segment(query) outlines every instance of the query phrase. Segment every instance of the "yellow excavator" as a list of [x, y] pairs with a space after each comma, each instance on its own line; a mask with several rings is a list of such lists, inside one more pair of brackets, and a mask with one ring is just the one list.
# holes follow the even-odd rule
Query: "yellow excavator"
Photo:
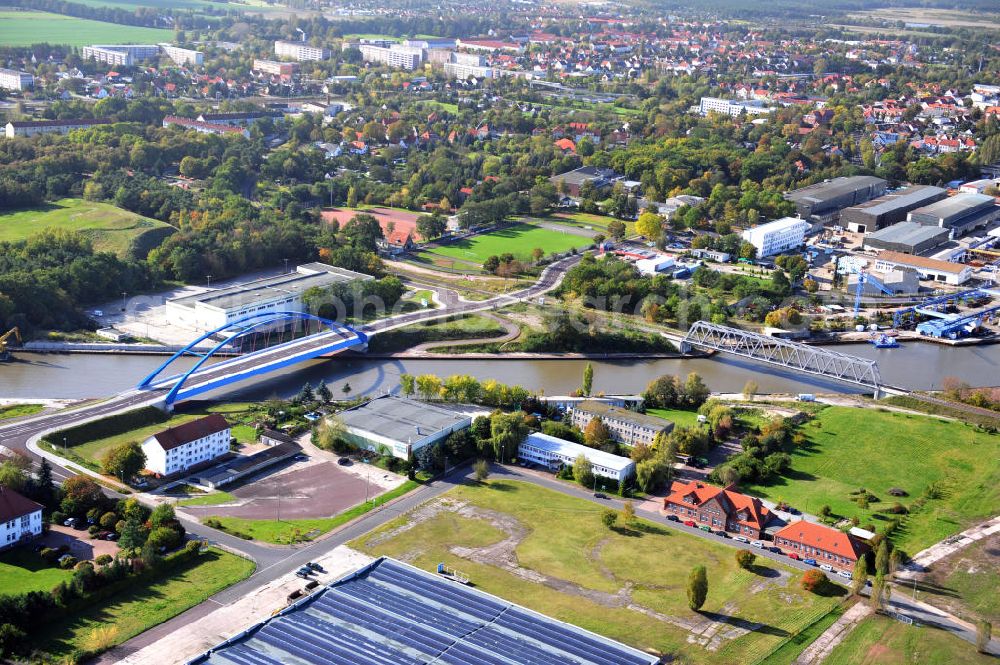
[[11, 354], [8, 348], [8, 340], [12, 337], [16, 339], [18, 346], [23, 343], [18, 327], [15, 327], [0, 336], [0, 362], [11, 360]]

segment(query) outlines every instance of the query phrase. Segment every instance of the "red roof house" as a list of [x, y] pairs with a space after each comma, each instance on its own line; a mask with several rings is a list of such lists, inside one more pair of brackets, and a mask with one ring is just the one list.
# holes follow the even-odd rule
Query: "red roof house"
[[801, 558], [812, 558], [821, 563], [827, 563], [845, 569], [853, 566], [862, 555], [869, 549], [867, 545], [848, 534], [837, 529], [816, 523], [801, 520], [787, 525], [774, 534], [775, 544], [784, 551], [797, 553]]
[[735, 491], [731, 486], [724, 488], [695, 481], [689, 483], [674, 481], [671, 487], [671, 492], [664, 500], [664, 513], [675, 515], [683, 521], [689, 520], [706, 525], [716, 530], [723, 530], [744, 535], [757, 539], [762, 538], [767, 524], [776, 516], [757, 498], [748, 496]]

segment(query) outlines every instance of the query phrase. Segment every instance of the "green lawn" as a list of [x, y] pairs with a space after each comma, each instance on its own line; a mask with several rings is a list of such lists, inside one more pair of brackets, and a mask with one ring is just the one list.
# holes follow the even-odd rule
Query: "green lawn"
[[174, 34], [172, 30], [138, 27], [84, 19], [46, 12], [1, 10], [0, 15], [0, 45], [16, 47], [44, 43], [80, 46], [95, 44], [155, 43], [173, 40]]
[[429, 250], [421, 251], [421, 255], [427, 254], [459, 260], [479, 266], [490, 256], [511, 252], [518, 260], [529, 261], [534, 248], [541, 248], [547, 255], [554, 252], [563, 252], [576, 248], [583, 248], [592, 244], [589, 239], [568, 233], [564, 233], [526, 224], [519, 224], [488, 233], [481, 234]]
[[[911, 514], [894, 538], [899, 547], [911, 554], [994, 514], [1000, 502], [1000, 436], [983, 433], [966, 424], [929, 417], [868, 409], [829, 406], [802, 428], [809, 443], [792, 453], [792, 472], [767, 486], [749, 485], [747, 491], [775, 500], [783, 500], [806, 512], [818, 513], [823, 505], [829, 505], [835, 515], [858, 516], [862, 524], [871, 523], [878, 527], [884, 517], [874, 515], [878, 509], [890, 506], [897, 500], [888, 494], [888, 488], [899, 487], [910, 495], [898, 500], [908, 506], [934, 482], [941, 488], [941, 498], [928, 501], [924, 507]], [[863, 511], [853, 502], [850, 493], [863, 486], [882, 500]]]
[[[335, 516], [327, 518], [280, 520], [257, 520], [231, 517], [211, 516], [202, 519], [203, 524], [209, 520], [215, 520], [222, 525], [223, 530], [238, 535], [249, 536], [253, 539], [276, 544], [290, 544], [304, 540], [310, 540], [354, 519], [420, 486], [421, 482], [408, 480], [400, 486], [376, 497], [371, 501], [357, 505]], [[192, 503], [180, 502], [184, 505], [210, 505], [214, 502]]]
[[215, 491], [213, 492], [178, 500], [178, 506], [197, 506], [216, 505], [237, 502], [237, 497], [225, 491]]
[[[450, 506], [416, 524], [409, 524], [412, 512], [352, 542], [351, 546], [373, 555], [390, 555], [431, 571], [440, 561], [467, 574], [478, 588], [554, 617], [638, 647], [670, 655], [683, 663], [721, 663], [752, 662], [767, 656], [787, 638], [825, 616], [838, 600], [807, 594], [798, 587], [798, 573], [767, 561], [751, 572], [736, 566], [733, 548], [639, 520], [631, 527], [609, 531], [601, 522], [602, 506], [533, 485], [514, 481], [491, 480], [485, 484], [460, 486], [436, 500]], [[694, 641], [686, 628], [629, 607], [631, 603], [683, 622], [722, 617], [762, 624], [758, 629], [705, 648]], [[531, 580], [490, 562], [503, 555], [491, 554], [480, 560], [455, 555], [455, 547], [478, 548], [498, 543], [514, 532], [513, 563], [531, 571]], [[709, 595], [701, 615], [689, 611], [685, 595], [686, 577], [694, 564], [708, 567]], [[537, 581], [537, 573], [548, 577], [548, 583]], [[461, 515], [456, 511], [461, 504], [466, 506]]]
[[0, 555], [0, 588], [4, 594], [14, 595], [31, 591], [41, 591], [48, 592], [60, 582], [71, 577], [72, 571], [65, 570], [45, 564], [37, 553], [32, 552], [31, 546], [22, 546]]
[[908, 626], [886, 616], [879, 615], [866, 618], [836, 647], [824, 661], [824, 665], [982, 665], [996, 662], [995, 658], [977, 653], [973, 645], [945, 631], [930, 627], [918, 627]]
[[[72, 198], [66, 198], [35, 208], [0, 214], [0, 241], [14, 241], [24, 239], [47, 228], [60, 229], [80, 232], [90, 239], [96, 250], [111, 252], [121, 257], [127, 256], [133, 248], [138, 256], [143, 257], [173, 231], [166, 223], [132, 213], [108, 204]], [[0, 17], [0, 32], [4, 24]]]
[[112, 626], [116, 629], [114, 644], [119, 644], [175, 616], [220, 591], [250, 576], [255, 568], [254, 562], [212, 548], [196, 560], [180, 568], [169, 571], [166, 578], [155, 583], [121, 592], [82, 611], [71, 618], [48, 625], [38, 636], [39, 648], [55, 657], [64, 657], [76, 650], [86, 648], [92, 631], [96, 628]]
[[782, 645], [763, 660], [758, 665], [793, 665], [803, 651], [834, 623], [844, 612], [844, 606], [838, 605], [831, 610], [828, 614], [820, 618], [797, 634], [787, 639]]
[[22, 417], [36, 414], [42, 411], [44, 406], [40, 404], [12, 404], [14, 405], [0, 406], [0, 420]]
[[697, 418], [697, 411], [677, 409], [657, 408], [653, 409], [647, 409], [647, 414], [671, 421], [678, 427], [697, 427], [699, 424]]
[[459, 113], [459, 109], [458, 105], [454, 103], [450, 103], [442, 102], [434, 100], [430, 100], [425, 103], [427, 104], [436, 107], [442, 110], [456, 115]]

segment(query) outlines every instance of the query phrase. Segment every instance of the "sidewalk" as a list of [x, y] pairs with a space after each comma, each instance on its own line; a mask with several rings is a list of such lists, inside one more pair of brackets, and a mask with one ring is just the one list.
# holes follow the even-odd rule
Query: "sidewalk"
[[1000, 516], [996, 516], [989, 520], [939, 542], [913, 556], [909, 565], [904, 569], [897, 572], [896, 577], [906, 579], [911, 579], [925, 572], [934, 563], [984, 538], [994, 534], [1000, 533]]
[[873, 613], [871, 609], [863, 599], [852, 606], [806, 648], [795, 661], [795, 665], [817, 665], [825, 661], [834, 648], [864, 619]]

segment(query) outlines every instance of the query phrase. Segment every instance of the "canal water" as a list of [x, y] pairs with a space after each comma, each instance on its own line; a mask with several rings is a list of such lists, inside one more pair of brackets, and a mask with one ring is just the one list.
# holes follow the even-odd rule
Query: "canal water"
[[[325, 381], [338, 398], [347, 384], [351, 395], [374, 394], [396, 390], [400, 373], [469, 374], [481, 379], [491, 378], [551, 395], [568, 393], [580, 385], [585, 360], [470, 360], [457, 356], [440, 359], [371, 359], [348, 355], [311, 362], [251, 383], [235, 384], [214, 395], [253, 400], [294, 395], [305, 382]], [[0, 364], [0, 398], [80, 398], [103, 397], [134, 387], [141, 379], [166, 359], [160, 356], [96, 354], [38, 354], [18, 352], [14, 361]], [[714, 392], [739, 392], [749, 379], [758, 382], [760, 392], [819, 392], [852, 391], [848, 386], [720, 354], [708, 359], [671, 359], [595, 362], [594, 390], [609, 393], [640, 393], [650, 380], [664, 374], [699, 373]], [[928, 343], [909, 342], [896, 349], [876, 349], [869, 344], [839, 345], [834, 350], [878, 360], [883, 383], [911, 389], [936, 389], [945, 377], [954, 376], [973, 386], [1000, 386], [1000, 346], [949, 347]], [[191, 367], [196, 358], [182, 358], [176, 363], [177, 371]]]

